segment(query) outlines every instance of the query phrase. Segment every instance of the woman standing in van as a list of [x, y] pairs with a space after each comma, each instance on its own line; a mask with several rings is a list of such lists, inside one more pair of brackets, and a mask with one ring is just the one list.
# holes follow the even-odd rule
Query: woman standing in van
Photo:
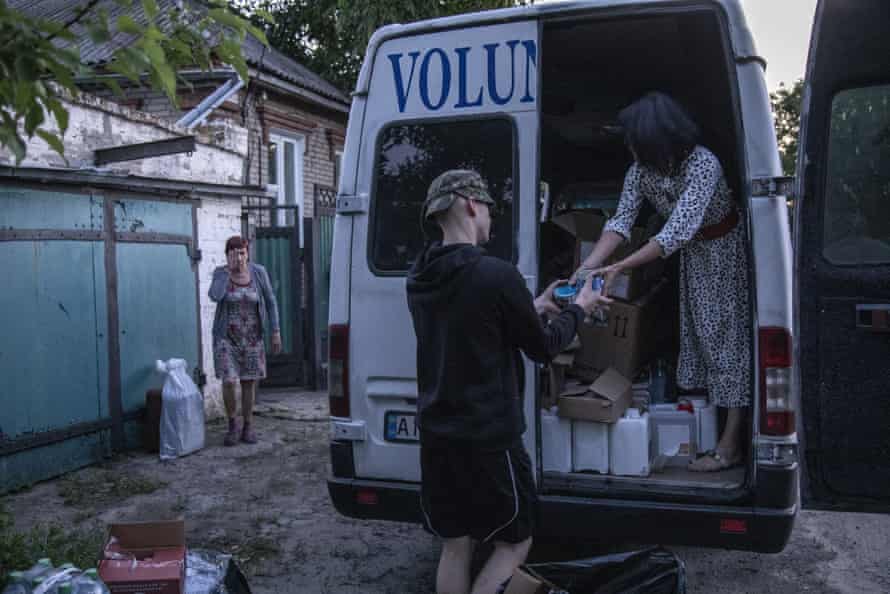
[[[635, 162], [628, 168], [616, 215], [607, 223], [598, 242], [580, 269], [596, 269], [605, 276], [605, 293], [615, 275], [680, 251], [680, 316], [681, 336], [677, 383], [683, 389], [707, 387], [711, 403], [727, 409], [726, 425], [715, 450], [690, 463], [690, 471], [714, 472], [734, 466], [743, 460], [742, 440], [746, 410], [750, 405], [750, 363], [751, 323], [748, 299], [748, 270], [744, 228], [720, 163], [712, 152], [698, 144], [699, 129], [684, 109], [669, 96], [653, 91], [621, 111], [618, 117]], [[600, 269], [620, 243], [627, 240], [644, 201], [648, 201], [668, 222], [644, 247], [617, 263]]]
[[[266, 377], [266, 361], [263, 337], [266, 323], [272, 328], [271, 344], [274, 355], [281, 351], [281, 341], [277, 303], [268, 274], [263, 266], [248, 261], [248, 242], [239, 236], [233, 236], [226, 241], [225, 251], [228, 265], [214, 270], [209, 296], [217, 304], [213, 327], [213, 351], [216, 376], [223, 381], [223, 397], [228, 419], [228, 431], [224, 441], [227, 446], [236, 445], [239, 439], [248, 444], [256, 443], [257, 439], [250, 426], [257, 382]], [[239, 381], [241, 385], [243, 426], [239, 435], [237, 419], [236, 385]]]

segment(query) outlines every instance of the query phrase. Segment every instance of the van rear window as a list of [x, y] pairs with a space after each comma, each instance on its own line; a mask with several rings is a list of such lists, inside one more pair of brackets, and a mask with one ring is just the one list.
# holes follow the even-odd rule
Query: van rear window
[[370, 261], [375, 272], [383, 274], [398, 274], [407, 272], [423, 248], [425, 240], [420, 224], [420, 212], [429, 186], [435, 177], [448, 169], [474, 169], [488, 182], [491, 195], [498, 203], [492, 225], [492, 239], [486, 247], [489, 254], [513, 262], [513, 231], [515, 227], [512, 191], [514, 176], [515, 135], [512, 122], [504, 118], [482, 119], [389, 126], [383, 132], [378, 147], [371, 211]]
[[829, 138], [826, 182], [823, 255], [832, 264], [843, 266], [890, 264], [890, 84], [841, 91], [835, 96], [832, 106]]

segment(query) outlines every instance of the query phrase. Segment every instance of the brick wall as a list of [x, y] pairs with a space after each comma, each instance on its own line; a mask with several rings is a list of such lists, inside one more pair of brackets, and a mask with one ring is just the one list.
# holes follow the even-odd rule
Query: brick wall
[[214, 371], [212, 348], [212, 329], [216, 306], [209, 298], [208, 293], [213, 271], [216, 267], [226, 265], [225, 242], [230, 236], [240, 234], [241, 220], [241, 201], [236, 198], [203, 198], [197, 212], [199, 247], [203, 255], [198, 265], [202, 346], [202, 365], [207, 377], [207, 383], [204, 388], [205, 408], [208, 418], [212, 418], [224, 415], [224, 407], [222, 399], [222, 384], [216, 377]]

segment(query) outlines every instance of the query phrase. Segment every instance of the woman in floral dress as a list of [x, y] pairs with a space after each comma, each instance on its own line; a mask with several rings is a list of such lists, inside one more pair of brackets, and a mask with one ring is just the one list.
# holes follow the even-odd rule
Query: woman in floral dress
[[[216, 376], [223, 381], [223, 396], [229, 424], [224, 444], [230, 447], [240, 441], [252, 444], [258, 441], [252, 429], [251, 420], [257, 382], [266, 377], [266, 360], [264, 344], [264, 326], [268, 323], [272, 331], [271, 342], [274, 355], [281, 351], [281, 342], [277, 303], [268, 274], [263, 266], [248, 262], [248, 242], [235, 235], [227, 241], [225, 249], [228, 265], [214, 270], [209, 296], [217, 304], [213, 329], [213, 351]], [[238, 382], [241, 386], [243, 426], [239, 434], [236, 417], [237, 407], [235, 393]]]
[[[619, 119], [624, 129], [626, 142], [636, 160], [627, 171], [616, 215], [605, 226], [602, 236], [580, 269], [596, 269], [605, 276], [605, 292], [614, 277], [622, 272], [680, 251], [680, 314], [681, 338], [677, 377], [678, 386], [686, 389], [707, 388], [711, 403], [727, 409], [725, 426], [716, 449], [690, 463], [690, 471], [717, 471], [739, 464], [743, 456], [742, 434], [751, 392], [751, 321], [745, 228], [718, 158], [708, 149], [698, 144], [699, 130], [686, 111], [667, 95], [655, 92], [646, 95], [619, 113]], [[626, 240], [645, 200], [668, 222], [644, 247], [617, 263], [601, 268], [618, 245]]]

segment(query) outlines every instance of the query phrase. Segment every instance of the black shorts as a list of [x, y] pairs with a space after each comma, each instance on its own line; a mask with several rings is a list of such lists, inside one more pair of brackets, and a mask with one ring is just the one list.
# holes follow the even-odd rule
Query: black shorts
[[438, 444], [421, 447], [421, 465], [422, 477], [421, 504], [425, 522], [429, 530], [441, 538], [453, 538], [469, 536], [478, 541], [522, 542], [533, 535], [537, 499], [529, 456], [521, 444], [505, 450], [483, 451], [471, 446]]

